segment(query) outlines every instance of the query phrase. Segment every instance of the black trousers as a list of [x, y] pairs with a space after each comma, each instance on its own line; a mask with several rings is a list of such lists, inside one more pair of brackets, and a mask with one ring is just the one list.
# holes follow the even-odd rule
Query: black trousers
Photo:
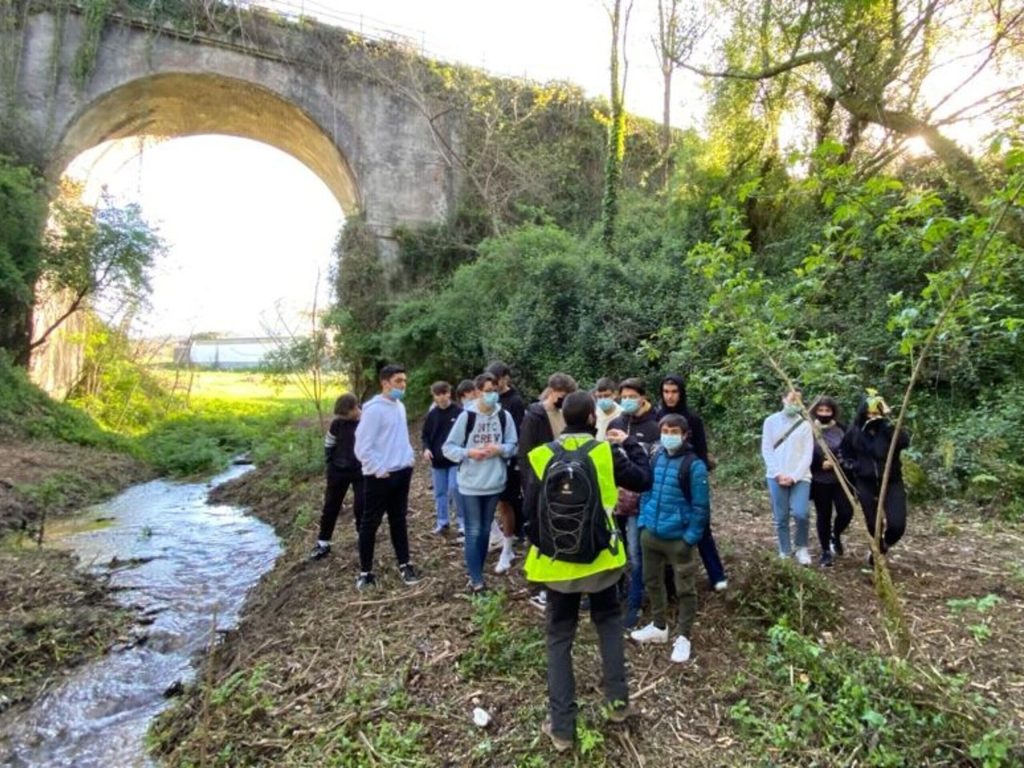
[[373, 570], [375, 544], [377, 531], [385, 515], [387, 516], [391, 539], [399, 566], [409, 562], [409, 545], [407, 523], [408, 498], [412, 471], [411, 467], [390, 473], [386, 478], [364, 476], [364, 509], [359, 529], [359, 545], [360, 567], [362, 572], [369, 572]]
[[351, 486], [353, 493], [353, 507], [355, 527], [358, 535], [364, 504], [364, 484], [361, 472], [346, 472], [330, 467], [327, 471], [327, 480], [323, 506], [320, 521], [318, 540], [323, 541], [330, 541], [346, 494]]
[[[839, 483], [827, 483], [811, 482], [811, 495], [816, 511], [816, 527], [822, 553], [829, 552], [834, 534], [837, 539], [846, 531], [852, 519], [853, 510]], [[835, 518], [833, 527], [833, 508], [835, 512]]]
[[[549, 710], [553, 733], [560, 738], [572, 740], [575, 734], [575, 724], [578, 708], [576, 702], [572, 649], [577, 630], [581, 593], [561, 593], [548, 589], [547, 594], [546, 619], [546, 636], [548, 671]], [[626, 680], [623, 624], [615, 585], [590, 595], [590, 609], [591, 619], [597, 632], [602, 663], [602, 686], [607, 704], [626, 704], [628, 700], [628, 688]]]
[[[883, 534], [880, 544], [880, 549], [884, 553], [899, 541], [904, 534], [906, 526], [906, 492], [902, 481], [894, 482], [890, 481], [883, 506], [884, 516]], [[864, 513], [869, 535], [874, 536], [878, 501], [880, 488], [880, 481], [858, 478], [856, 485], [857, 491]]]

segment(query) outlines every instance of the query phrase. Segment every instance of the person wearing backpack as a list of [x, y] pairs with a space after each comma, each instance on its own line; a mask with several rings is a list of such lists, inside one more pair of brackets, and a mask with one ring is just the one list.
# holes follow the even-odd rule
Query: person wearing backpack
[[795, 558], [800, 565], [811, 565], [811, 558], [808, 550], [809, 526], [809, 503], [814, 439], [809, 423], [803, 418], [801, 402], [802, 393], [798, 388], [783, 392], [782, 409], [764, 420], [762, 430], [762, 456], [766, 469], [766, 479], [770, 494], [780, 558], [787, 559], [792, 555], [790, 532], [790, 519], [795, 520]]
[[527, 480], [525, 498], [530, 544], [525, 565], [526, 580], [546, 586], [548, 597], [545, 609], [549, 719], [541, 727], [559, 753], [573, 747], [577, 709], [572, 649], [577, 630], [581, 597], [586, 592], [590, 597], [590, 615], [598, 636], [607, 717], [614, 722], [622, 722], [630, 715], [621, 614], [616, 585], [627, 563], [625, 550], [611, 516], [620, 486], [642, 493], [651, 486], [651, 472], [647, 454], [635, 439], [620, 430], [609, 430], [606, 441], [595, 440], [595, 402], [590, 392], [580, 391], [567, 394], [561, 406], [566, 428], [557, 439], [531, 449], [523, 469]]
[[483, 570], [488, 548], [489, 535], [497, 503], [507, 480], [507, 461], [516, 454], [517, 432], [511, 416], [501, 408], [495, 377], [487, 372], [478, 376], [475, 383], [480, 394], [473, 408], [464, 410], [453, 426], [442, 448], [444, 456], [458, 465], [458, 488], [463, 497], [465, 520], [465, 560], [469, 578], [469, 587], [475, 594], [485, 589]]
[[[626, 592], [627, 610], [624, 626], [629, 630], [636, 627], [644, 595], [644, 585], [638, 520], [639, 510], [639, 496], [628, 489], [621, 489], [615, 511], [615, 520], [619, 530], [626, 543], [630, 567], [624, 586]], [[622, 415], [610, 423], [609, 429], [621, 430], [637, 440], [649, 455], [658, 443], [660, 435], [657, 418], [653, 407], [646, 397], [646, 386], [642, 378], [632, 377], [623, 380], [619, 385], [620, 406], [623, 411]]]
[[358, 535], [364, 500], [362, 469], [354, 451], [355, 435], [361, 413], [358, 401], [354, 394], [345, 393], [336, 400], [333, 410], [334, 416], [324, 440], [326, 471], [326, 488], [317, 541], [309, 556], [310, 560], [320, 560], [331, 553], [331, 541], [336, 523], [345, 496], [350, 486], [353, 492], [353, 507], [355, 526]]
[[679, 664], [689, 660], [691, 651], [691, 632], [697, 609], [696, 576], [696, 550], [709, 520], [710, 498], [707, 467], [688, 442], [688, 426], [684, 416], [669, 413], [659, 421], [660, 445], [652, 460], [653, 483], [651, 490], [641, 497], [639, 522], [643, 560], [644, 584], [650, 600], [652, 621], [629, 635], [637, 643], [668, 643], [670, 634], [667, 621], [667, 589], [664, 577], [665, 565], [672, 565], [678, 605], [678, 612], [671, 661]]

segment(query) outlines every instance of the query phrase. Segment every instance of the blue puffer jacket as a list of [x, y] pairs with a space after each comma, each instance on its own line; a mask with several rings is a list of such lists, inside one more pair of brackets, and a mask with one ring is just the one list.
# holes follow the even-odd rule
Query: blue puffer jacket
[[652, 489], [641, 496], [639, 526], [660, 539], [673, 540], [683, 539], [691, 546], [696, 545], [703, 536], [708, 524], [710, 511], [708, 475], [705, 463], [699, 459], [695, 459], [690, 466], [690, 487], [692, 503], [686, 501], [677, 476], [686, 453], [682, 452], [672, 455], [661, 449], [652, 459], [653, 483]]

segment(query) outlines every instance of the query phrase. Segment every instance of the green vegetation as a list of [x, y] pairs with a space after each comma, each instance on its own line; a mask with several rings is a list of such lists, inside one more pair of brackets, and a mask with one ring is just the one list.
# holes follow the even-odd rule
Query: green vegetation
[[963, 678], [936, 675], [909, 662], [863, 653], [842, 642], [827, 643], [808, 637], [782, 621], [768, 631], [768, 652], [758, 644], [748, 657], [748, 678], [755, 689], [731, 708], [731, 717], [754, 749], [768, 754], [757, 763], [764, 766], [794, 764], [846, 765], [852, 762], [870, 766], [906, 766], [963, 764], [969, 762], [989, 768], [1012, 765], [1010, 751], [1015, 742], [1013, 734], [999, 729], [993, 718], [999, 711], [981, 695], [971, 692]]
[[490, 677], [513, 676], [519, 680], [525, 675], [543, 673], [546, 661], [543, 635], [537, 627], [518, 627], [510, 624], [511, 614], [506, 610], [507, 600], [505, 591], [497, 591], [473, 597], [474, 610], [471, 621], [478, 633], [469, 651], [460, 658], [460, 668], [467, 677], [472, 678], [486, 675]]

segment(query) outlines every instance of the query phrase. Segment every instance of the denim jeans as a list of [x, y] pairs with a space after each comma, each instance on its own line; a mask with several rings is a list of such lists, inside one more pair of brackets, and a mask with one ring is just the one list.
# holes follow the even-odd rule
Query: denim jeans
[[464, 511], [462, 497], [458, 491], [457, 478], [458, 466], [454, 465], [447, 468], [437, 468], [431, 467], [431, 475], [435, 502], [437, 526], [446, 528], [450, 523], [449, 512], [453, 503], [457, 514], [459, 531], [464, 528]]
[[641, 545], [640, 544], [640, 531], [638, 527], [639, 517], [635, 515], [631, 516], [620, 516], [616, 515], [615, 519], [619, 532], [625, 542], [629, 568], [626, 575], [627, 585], [627, 609], [631, 612], [639, 612], [643, 601], [644, 589]]
[[483, 571], [487, 553], [490, 533], [499, 494], [481, 496], [463, 495], [465, 510], [465, 543], [464, 548], [466, 567], [473, 586], [483, 584]]
[[807, 547], [809, 534], [809, 515], [810, 481], [800, 481], [789, 487], [783, 487], [773, 478], [768, 478], [767, 482], [771, 497], [774, 521], [780, 554], [787, 556], [792, 554], [790, 538], [790, 518], [794, 518], [796, 527], [795, 544], [798, 549]]
[[698, 544], [698, 552], [704, 565], [712, 589], [718, 583], [726, 580], [726, 575], [712, 532], [709, 522], [704, 535]]

